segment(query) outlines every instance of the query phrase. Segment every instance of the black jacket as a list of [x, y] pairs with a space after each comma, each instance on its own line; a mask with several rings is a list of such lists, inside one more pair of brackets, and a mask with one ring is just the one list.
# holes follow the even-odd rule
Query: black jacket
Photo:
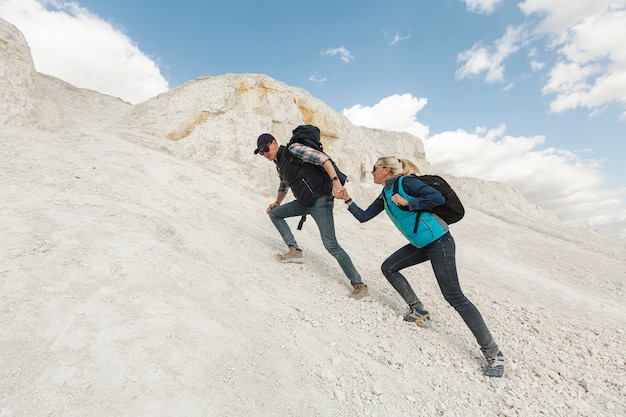
[[306, 163], [292, 161], [298, 158], [289, 154], [289, 150], [282, 144], [277, 153], [276, 164], [279, 175], [281, 179], [289, 183], [291, 189], [296, 199], [301, 202], [304, 206], [309, 207], [313, 205], [318, 199], [325, 196], [330, 197], [325, 191], [325, 178], [321, 173], [319, 168]]

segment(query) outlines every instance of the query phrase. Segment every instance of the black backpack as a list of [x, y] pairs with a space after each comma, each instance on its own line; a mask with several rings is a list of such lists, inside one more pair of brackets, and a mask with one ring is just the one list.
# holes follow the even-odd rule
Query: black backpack
[[[288, 158], [290, 162], [307, 167], [320, 175], [324, 178], [324, 193], [331, 197], [332, 194], [332, 182], [325, 169], [321, 166], [312, 164], [305, 162], [289, 151], [289, 146], [295, 143], [299, 143], [325, 153], [321, 141], [319, 128], [312, 125], [301, 125], [292, 130], [292, 137], [287, 145], [287, 151], [284, 155]], [[341, 184], [344, 185], [348, 180], [347, 176], [339, 169], [335, 162], [331, 159], [334, 169]], [[304, 222], [306, 219], [306, 214], [301, 217], [297, 229], [301, 230]]]
[[[320, 130], [316, 126], [310, 125], [301, 125], [292, 130], [292, 137], [288, 143], [287, 148], [294, 143], [299, 143], [310, 147], [322, 152], [324, 152], [323, 145], [320, 140]], [[290, 161], [297, 164], [306, 166], [313, 169], [325, 178], [324, 192], [329, 195], [332, 193], [332, 182], [328, 176], [324, 168], [320, 166], [307, 163], [302, 160], [288, 151], [287, 156]], [[338, 168], [335, 162], [331, 159], [333, 166], [342, 185], [344, 185], [348, 180], [347, 176]]]
[[[456, 223], [464, 217], [465, 210], [458, 196], [447, 182], [441, 177], [437, 175], [417, 175], [413, 174], [411, 175], [439, 191], [443, 196], [445, 200], [444, 204], [435, 207], [427, 211], [435, 214], [445, 221], [448, 224]], [[392, 194], [397, 194], [399, 177], [394, 181]], [[400, 206], [402, 210], [409, 210], [408, 207]]]

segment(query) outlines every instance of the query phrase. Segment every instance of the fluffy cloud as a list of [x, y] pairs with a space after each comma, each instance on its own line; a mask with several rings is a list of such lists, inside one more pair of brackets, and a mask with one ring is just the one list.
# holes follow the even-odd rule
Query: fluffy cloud
[[318, 71], [317, 73], [316, 71], [314, 74], [309, 77], [309, 81], [313, 82], [320, 85], [324, 83], [328, 80], [327, 77], [319, 75]]
[[409, 94], [395, 95], [383, 99], [378, 103], [371, 107], [367, 106], [356, 105], [348, 109], [344, 109], [343, 113], [353, 124], [363, 126], [394, 131], [403, 131], [408, 132], [418, 137], [423, 138], [427, 137], [429, 133], [428, 127], [420, 123], [416, 119], [416, 115], [427, 103], [427, 99], [423, 98], [418, 99]]
[[486, 71], [485, 81], [489, 83], [504, 82], [504, 60], [510, 55], [518, 50], [523, 39], [524, 30], [520, 27], [509, 27], [504, 36], [497, 41], [494, 46], [488, 46], [478, 43], [468, 50], [462, 52], [457, 56], [457, 61], [464, 64], [456, 71], [456, 79], [461, 79], [476, 76]]
[[321, 55], [327, 55], [332, 56], [339, 55], [341, 60], [346, 63], [348, 63], [354, 58], [351, 54], [350, 51], [343, 46], [342, 46], [338, 48], [330, 48], [325, 50], [321, 52]]
[[138, 103], [168, 90], [168, 83], [161, 74], [154, 60], [147, 56], [120, 30], [72, 2], [58, 1], [15, 0], [0, 0], [0, 17], [17, 26], [26, 38], [32, 51], [37, 71], [58, 77], [78, 87], [87, 88], [118, 97], [132, 103]]
[[622, 239], [626, 242], [626, 212], [621, 202], [621, 197], [626, 194], [626, 190], [608, 190], [603, 188], [603, 177], [600, 171], [601, 161], [587, 160], [570, 151], [552, 148], [539, 149], [545, 142], [545, 136], [517, 137], [506, 135], [506, 125], [490, 128], [477, 128], [473, 133], [462, 130], [440, 132], [428, 137], [428, 127], [417, 121], [417, 112], [423, 109], [428, 101], [405, 94], [388, 97], [371, 107], [356, 105], [342, 112], [353, 124], [384, 129], [409, 132], [424, 139], [425, 150], [434, 172], [447, 173], [457, 176], [468, 176], [507, 183], [520, 190], [529, 201], [553, 211], [566, 223], [578, 226], [591, 226], [610, 235], [621, 234]]
[[[560, 112], [572, 109], [581, 108], [592, 110], [614, 103], [622, 106], [626, 104], [626, 51], [623, 46], [623, 41], [626, 37], [626, 2], [622, 2], [622, 9], [614, 9], [612, 5], [605, 4], [605, 9], [597, 11], [592, 15], [579, 15], [577, 20], [571, 19], [571, 24], [565, 35], [560, 32], [548, 32], [558, 46], [559, 60], [550, 72], [549, 80], [543, 90], [547, 94], [555, 94], [556, 98], [551, 104], [551, 111]], [[565, 20], [559, 17], [561, 11], [551, 10], [545, 20], [544, 29], [560, 26], [551, 20], [559, 22]], [[529, 13], [538, 13], [541, 9], [526, 8]]]
[[[546, 65], [535, 60], [538, 46], [550, 52], [556, 52], [555, 64], [548, 68], [549, 76], [542, 93], [555, 96], [551, 104], [551, 111], [559, 113], [578, 108], [588, 109], [592, 115], [607, 105], [626, 106], [626, 50], [623, 46], [623, 41], [626, 37], [626, 0], [584, 0], [573, 2], [566, 0], [527, 0], [517, 5], [527, 18], [527, 22], [517, 27], [509, 27], [504, 35], [491, 46], [478, 42], [471, 48], [458, 54], [459, 68], [457, 72], [457, 80], [484, 74], [486, 83], [506, 82], [504, 60], [521, 48], [530, 44], [533, 48], [529, 54], [531, 68], [535, 71], [543, 69]], [[466, 0], [469, 9], [473, 11], [487, 9], [492, 2]]]
[[471, 12], [489, 14], [493, 12], [498, 4], [501, 3], [501, 0], [463, 0], [466, 4], [467, 10]]
[[535, 14], [540, 17], [541, 21], [538, 26], [538, 30], [546, 33], [561, 34], [567, 32], [572, 27], [585, 18], [598, 15], [609, 9], [617, 9], [624, 6], [624, 0], [579, 0], [574, 2], [567, 0], [525, 0], [517, 5], [526, 15], [531, 15]]
[[604, 179], [598, 170], [600, 164], [596, 161], [583, 160], [573, 152], [554, 148], [538, 149], [545, 141], [544, 136], [524, 137], [514, 137], [505, 134], [507, 128], [503, 126], [485, 131], [468, 132], [461, 130], [438, 133], [425, 141], [425, 147], [434, 170], [451, 173], [459, 176], [468, 176], [504, 182], [520, 190], [528, 200], [554, 211], [565, 221], [576, 224], [586, 224], [589, 216], [595, 214], [579, 208], [591, 203], [599, 203], [592, 209], [596, 212], [603, 207], [607, 212], [615, 208], [614, 204], [605, 200], [598, 202], [600, 194], [606, 198], [606, 192], [600, 190]]

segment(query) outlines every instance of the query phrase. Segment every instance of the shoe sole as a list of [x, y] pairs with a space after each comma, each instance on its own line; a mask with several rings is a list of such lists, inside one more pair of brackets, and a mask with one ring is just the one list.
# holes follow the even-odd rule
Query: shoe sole
[[432, 324], [433, 323], [429, 320], [424, 320], [419, 322], [415, 322], [416, 325], [423, 328], [430, 328]]
[[432, 323], [430, 319], [429, 320], [430, 314], [427, 314], [413, 321], [404, 320], [410, 323], [414, 323], [416, 325], [420, 327], [430, 327]]
[[280, 255], [276, 255], [275, 258], [278, 262], [283, 263], [301, 263], [303, 262], [303, 258], [294, 258], [286, 259], [284, 260], [280, 258]]
[[504, 365], [502, 365], [502, 372], [500, 373], [489, 374], [485, 372], [483, 372], [483, 375], [489, 378], [502, 378], [505, 376], [506, 372], [506, 366]]
[[368, 293], [355, 295], [351, 293], [351, 294], [348, 295], [348, 297], [353, 299], [356, 300], [360, 300], [370, 295]]
[[497, 366], [501, 366], [502, 368], [502, 372], [494, 375], [491, 375], [485, 372], [483, 372], [483, 375], [490, 378], [501, 378], [505, 376], [507, 370], [507, 366], [506, 359], [505, 359]]

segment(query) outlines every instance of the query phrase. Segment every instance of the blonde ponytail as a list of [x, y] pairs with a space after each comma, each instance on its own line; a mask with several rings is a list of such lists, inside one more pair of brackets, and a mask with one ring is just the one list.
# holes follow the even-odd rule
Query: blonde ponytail
[[407, 159], [400, 159], [396, 157], [392, 156], [386, 156], [378, 159], [375, 166], [385, 167], [389, 168], [393, 175], [399, 175], [420, 174], [418, 167], [411, 161]]

